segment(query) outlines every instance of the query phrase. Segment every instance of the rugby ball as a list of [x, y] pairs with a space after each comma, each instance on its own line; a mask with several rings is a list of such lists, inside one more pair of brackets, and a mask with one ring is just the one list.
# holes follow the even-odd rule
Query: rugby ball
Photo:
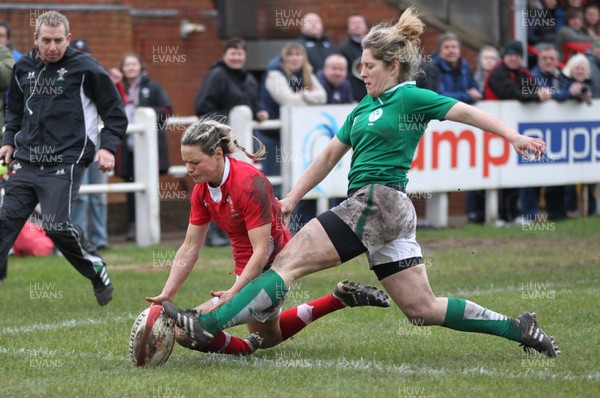
[[136, 319], [131, 330], [129, 345], [129, 350], [133, 363], [137, 366], [142, 367], [148, 365], [161, 365], [167, 361], [171, 353], [175, 343], [175, 337], [174, 322], [165, 315], [162, 305], [152, 305], [144, 310]]

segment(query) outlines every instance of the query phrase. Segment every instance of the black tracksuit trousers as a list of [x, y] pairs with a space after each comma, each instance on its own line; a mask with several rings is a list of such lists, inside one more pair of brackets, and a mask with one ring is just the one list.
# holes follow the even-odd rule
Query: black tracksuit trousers
[[35, 165], [15, 159], [11, 167], [12, 172], [5, 188], [5, 196], [0, 211], [0, 280], [7, 276], [7, 260], [9, 252], [23, 226], [39, 202], [41, 207], [41, 214], [31, 220], [40, 222], [46, 234], [53, 242], [55, 246], [74, 267], [80, 273], [94, 284], [106, 284], [110, 282], [104, 268], [104, 262], [94, 246], [87, 241], [80, 227], [70, 222], [71, 206], [78, 194], [85, 168], [82, 164]]

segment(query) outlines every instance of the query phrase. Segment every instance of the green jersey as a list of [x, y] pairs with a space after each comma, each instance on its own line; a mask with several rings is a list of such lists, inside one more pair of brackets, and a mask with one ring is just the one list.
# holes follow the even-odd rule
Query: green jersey
[[446, 114], [458, 101], [438, 94], [429, 90], [418, 88], [412, 80], [392, 87], [376, 98], [367, 95], [350, 114], [337, 134], [337, 138], [343, 143], [352, 147], [353, 151], [350, 171], [348, 177], [349, 183], [348, 190], [357, 189], [369, 184], [386, 184], [391, 183], [406, 187], [408, 181], [407, 174], [410, 168], [416, 148], [430, 120], [442, 120]]

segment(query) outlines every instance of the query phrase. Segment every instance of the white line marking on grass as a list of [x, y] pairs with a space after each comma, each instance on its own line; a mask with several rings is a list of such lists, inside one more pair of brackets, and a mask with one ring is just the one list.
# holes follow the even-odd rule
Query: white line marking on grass
[[307, 359], [272, 359], [257, 357], [247, 357], [235, 358], [217, 354], [209, 354], [202, 361], [202, 366], [208, 366], [217, 364], [250, 366], [258, 368], [260, 367], [299, 368], [344, 369], [363, 371], [376, 371], [383, 374], [393, 374], [415, 376], [430, 376], [435, 377], [456, 375], [475, 376], [489, 376], [494, 378], [513, 379], [538, 379], [545, 380], [549, 379], [562, 380], [600, 380], [600, 371], [584, 374], [576, 375], [570, 372], [566, 373], [559, 373], [546, 370], [527, 369], [520, 371], [508, 370], [504, 371], [489, 369], [483, 366], [463, 369], [459, 371], [453, 369], [443, 368], [420, 367], [410, 364], [402, 364], [398, 365], [388, 364], [373, 360], [357, 359], [348, 359], [341, 357], [335, 360]]
[[12, 348], [0, 347], [0, 354], [20, 357], [48, 359], [71, 358], [91, 359], [105, 361], [130, 361], [130, 358], [122, 355], [116, 355], [111, 352], [105, 353], [93, 353], [70, 350], [59, 349], [37, 348], [33, 349], [27, 348]]
[[[600, 380], [600, 371], [577, 375], [570, 372], [553, 372], [549, 370], [538, 370], [529, 368], [522, 371], [489, 369], [482, 366], [458, 370], [445, 368], [422, 367], [406, 363], [398, 365], [384, 363], [376, 360], [338, 358], [334, 360], [326, 359], [272, 359], [261, 357], [237, 357], [220, 354], [206, 354], [199, 363], [194, 362], [194, 366], [206, 366], [223, 365], [262, 368], [284, 368], [297, 369], [306, 368], [329, 369], [342, 369], [367, 372], [374, 371], [383, 374], [393, 374], [407, 376], [423, 376], [438, 377], [459, 375], [468, 376], [487, 376], [492, 378], [509, 379], [568, 380], [586, 380], [595, 381]], [[105, 353], [93, 353], [62, 349], [52, 350], [45, 348], [29, 349], [0, 347], [0, 354], [30, 358], [35, 357], [60, 359], [61, 358], [74, 358], [89, 359], [112, 362], [119, 361], [130, 362], [130, 357], [122, 355], [116, 355], [111, 352]], [[184, 362], [176, 366], [185, 366]]]
[[0, 336], [23, 334], [42, 331], [48, 331], [73, 328], [83, 326], [111, 323], [115, 323], [134, 320], [137, 315], [130, 314], [125, 316], [120, 316], [108, 318], [94, 319], [90, 318], [77, 320], [73, 319], [60, 322], [50, 323], [45, 324], [41, 323], [31, 325], [16, 327], [3, 327], [0, 331]]

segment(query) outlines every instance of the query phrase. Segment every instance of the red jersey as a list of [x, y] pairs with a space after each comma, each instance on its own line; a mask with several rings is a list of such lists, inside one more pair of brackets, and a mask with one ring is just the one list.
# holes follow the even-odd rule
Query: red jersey
[[[269, 245], [269, 264], [291, 238], [290, 232], [284, 222], [279, 202], [275, 200], [273, 189], [266, 176], [251, 164], [228, 157], [229, 163], [229, 173], [220, 187], [220, 196], [217, 188], [209, 188], [208, 183], [195, 185], [191, 198], [190, 224], [200, 226], [214, 220], [219, 227], [228, 234], [233, 251], [236, 275], [240, 275], [250, 258], [253, 252], [248, 230], [271, 223], [271, 235]], [[224, 175], [227, 173], [227, 166]]]

